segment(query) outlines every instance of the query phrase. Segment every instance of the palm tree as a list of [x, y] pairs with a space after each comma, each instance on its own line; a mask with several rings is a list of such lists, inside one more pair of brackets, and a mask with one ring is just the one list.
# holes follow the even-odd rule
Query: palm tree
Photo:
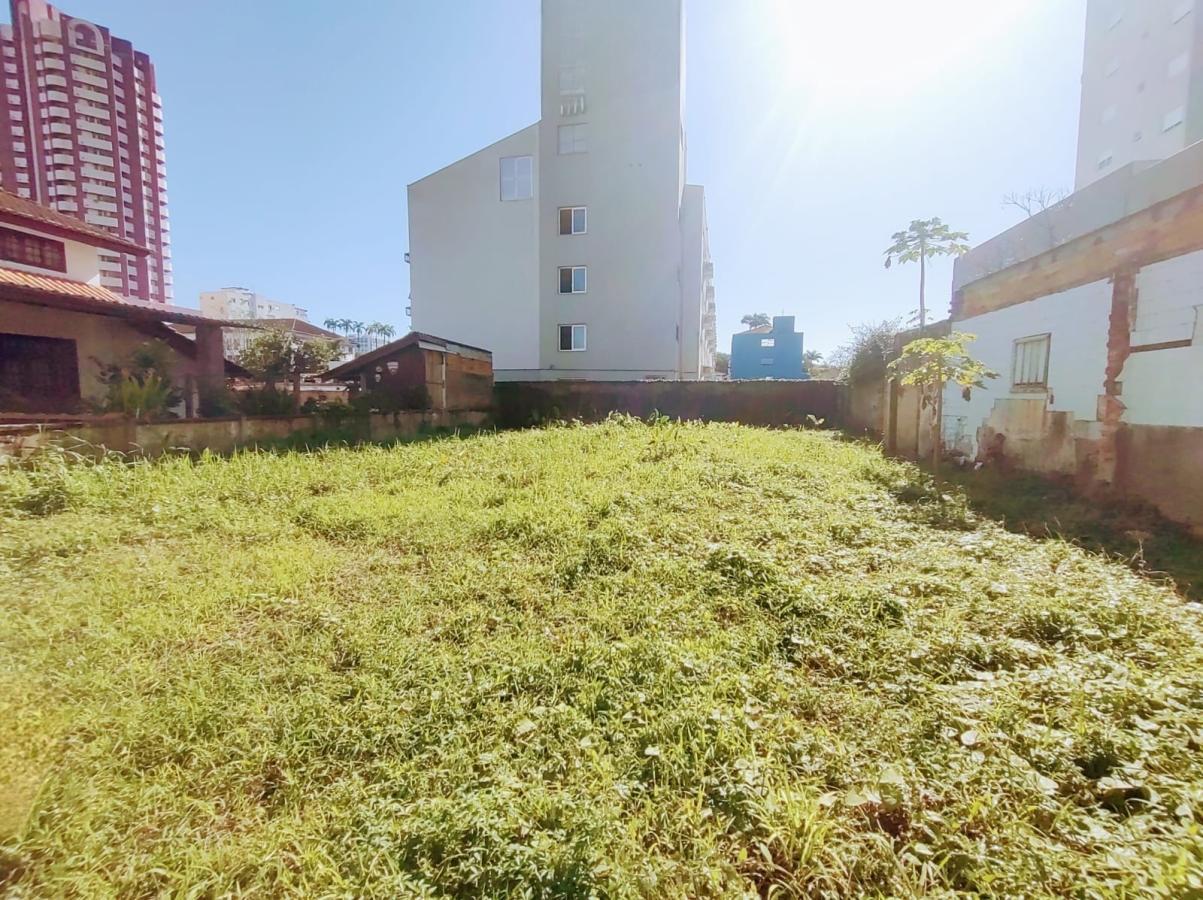
[[967, 232], [954, 232], [938, 218], [927, 220], [914, 220], [906, 231], [895, 233], [892, 239], [894, 243], [885, 253], [885, 268], [890, 269], [895, 262], [901, 264], [915, 262], [920, 264], [919, 312], [920, 335], [924, 334], [927, 320], [926, 299], [926, 264], [928, 259], [944, 256], [959, 256], [969, 251]]
[[380, 334], [388, 341], [391, 341], [396, 335], [396, 329], [391, 325], [385, 324], [381, 326]]
[[328, 330], [335, 331], [339, 326], [339, 320], [331, 318], [326, 318], [323, 323], [324, 327]]

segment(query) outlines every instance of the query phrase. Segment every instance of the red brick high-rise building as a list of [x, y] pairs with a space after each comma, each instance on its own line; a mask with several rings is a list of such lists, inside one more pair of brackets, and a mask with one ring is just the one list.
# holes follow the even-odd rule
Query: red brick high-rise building
[[172, 283], [162, 113], [153, 66], [148, 56], [101, 26], [70, 16], [41, 0], [11, 0], [12, 25], [0, 26], [4, 87], [0, 102], [0, 186], [150, 249], [149, 257], [107, 252], [101, 259], [101, 284], [128, 296], [165, 303], [172, 301]]

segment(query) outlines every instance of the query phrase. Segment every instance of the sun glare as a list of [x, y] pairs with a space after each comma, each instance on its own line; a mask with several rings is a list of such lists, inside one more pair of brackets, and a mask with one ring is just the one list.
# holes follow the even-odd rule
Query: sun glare
[[991, 53], [991, 38], [1010, 28], [1031, 11], [1039, 0], [918, 0], [912, 3], [900, 3], [895, 0], [860, 0], [846, 3], [839, 0], [771, 0], [785, 79], [789, 88], [834, 102], [873, 97], [887, 102], [927, 86], [958, 62]]

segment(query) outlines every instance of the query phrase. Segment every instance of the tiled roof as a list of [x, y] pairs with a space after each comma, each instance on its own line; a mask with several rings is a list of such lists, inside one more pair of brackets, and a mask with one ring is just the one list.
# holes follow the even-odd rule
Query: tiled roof
[[[200, 325], [218, 325], [227, 326], [233, 323], [203, 315], [199, 310], [186, 309], [124, 297], [101, 286], [76, 281], [65, 278], [0, 267], [0, 299], [17, 299], [23, 302], [45, 301], [47, 306], [68, 307], [144, 320]], [[4, 297], [5, 289], [11, 291], [14, 296]]]
[[128, 302], [122, 297], [103, 287], [66, 279], [0, 267], [0, 285], [19, 288], [54, 295], [63, 295], [120, 304]]
[[70, 233], [82, 243], [144, 255], [149, 252], [146, 247], [124, 239], [106, 230], [11, 193], [0, 188], [0, 218], [8, 220], [23, 220], [32, 228], [44, 226], [54, 233]]

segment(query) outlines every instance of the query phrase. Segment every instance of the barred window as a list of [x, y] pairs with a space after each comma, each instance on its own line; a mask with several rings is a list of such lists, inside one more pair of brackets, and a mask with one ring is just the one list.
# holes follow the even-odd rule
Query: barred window
[[65, 245], [61, 242], [35, 235], [0, 227], [0, 259], [39, 268], [66, 272]]

